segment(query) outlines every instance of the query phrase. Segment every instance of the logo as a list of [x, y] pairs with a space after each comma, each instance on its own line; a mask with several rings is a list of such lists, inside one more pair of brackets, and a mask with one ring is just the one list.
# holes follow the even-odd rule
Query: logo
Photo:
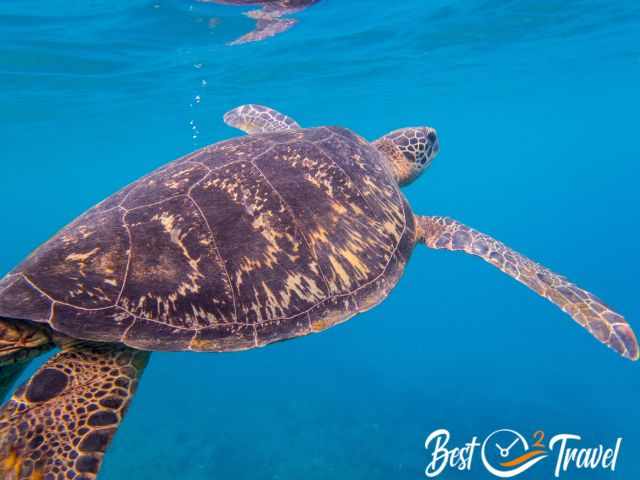
[[613, 446], [607, 447], [601, 444], [594, 446], [583, 446], [581, 435], [564, 433], [556, 434], [545, 445], [545, 432], [539, 429], [526, 437], [517, 431], [505, 428], [497, 430], [487, 435], [481, 444], [477, 436], [462, 445], [451, 447], [451, 433], [445, 429], [434, 430], [425, 440], [425, 448], [429, 455], [429, 461], [424, 474], [429, 478], [436, 478], [448, 469], [471, 471], [474, 467], [476, 452], [479, 448], [480, 463], [485, 470], [492, 475], [499, 478], [513, 478], [523, 473], [546, 459], [552, 459], [554, 468], [553, 475], [556, 479], [570, 470], [588, 469], [593, 470], [597, 469], [615, 471], [623, 439], [619, 437]]
[[[541, 431], [534, 432], [535, 443], [530, 447], [526, 439], [519, 433], [513, 430], [503, 429], [494, 432], [487, 437], [482, 444], [481, 455], [483, 465], [493, 475], [500, 478], [510, 478], [520, 474], [548, 456], [547, 452], [542, 442], [545, 434]], [[500, 445], [507, 445], [506, 448]]]

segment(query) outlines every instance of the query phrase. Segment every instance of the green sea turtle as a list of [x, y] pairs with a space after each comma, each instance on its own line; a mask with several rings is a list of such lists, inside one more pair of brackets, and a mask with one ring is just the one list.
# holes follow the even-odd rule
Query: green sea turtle
[[121, 421], [152, 350], [224, 352], [244, 350], [324, 330], [380, 303], [397, 283], [417, 243], [436, 249], [459, 250], [480, 257], [561, 307], [598, 339], [629, 359], [638, 359], [638, 345], [629, 324], [596, 297], [486, 235], [448, 218], [415, 215], [400, 190], [425, 170], [440, 150], [436, 130], [424, 126], [393, 131], [371, 143], [349, 130], [337, 127], [301, 128], [293, 119], [260, 105], [244, 105], [225, 114], [225, 122], [250, 134], [202, 148], [165, 166], [121, 190], [71, 223], [0, 281], [0, 392], [5, 393], [30, 359], [56, 346], [62, 350], [51, 358], [0, 409], [0, 470], [6, 479], [95, 479], [107, 446]]
[[246, 12], [245, 15], [256, 21], [256, 28], [252, 31], [229, 43], [230, 45], [234, 45], [251, 42], [259, 41], [278, 34], [287, 30], [296, 24], [298, 20], [282, 17], [299, 12], [319, 2], [321, 0], [198, 0], [203, 3], [212, 3], [243, 6], [254, 5], [262, 5], [262, 9]]

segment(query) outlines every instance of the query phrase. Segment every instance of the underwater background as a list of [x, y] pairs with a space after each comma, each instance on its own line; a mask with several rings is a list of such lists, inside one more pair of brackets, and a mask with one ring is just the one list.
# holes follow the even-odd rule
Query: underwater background
[[[239, 134], [222, 123], [222, 113], [242, 103], [263, 103], [290, 115], [304, 126], [345, 125], [371, 140], [398, 127], [428, 124], [438, 129], [442, 151], [429, 171], [404, 191], [416, 213], [451, 216], [490, 234], [595, 293], [622, 313], [639, 333], [640, 206], [640, 4], [635, 0], [404, 0], [325, 0], [295, 16], [301, 21], [294, 29], [264, 42], [231, 47], [225, 45], [253, 27], [240, 8], [176, 0], [3, 0], [0, 4], [0, 194], [1, 205], [0, 276], [83, 211], [141, 175], [196, 148]], [[616, 471], [569, 471], [561, 479], [635, 479], [640, 475], [640, 367], [605, 348], [553, 305], [475, 257], [418, 247], [398, 287], [382, 305], [324, 333], [237, 354], [158, 353], [153, 355], [127, 417], [105, 459], [100, 479], [381, 479], [420, 479], [429, 460], [423, 441], [433, 429], [447, 428], [454, 446], [508, 427], [527, 435], [541, 428], [548, 435], [574, 432], [583, 436], [582, 446], [613, 445], [619, 435], [624, 438]], [[471, 472], [446, 471], [442, 479], [490, 478], [476, 457]], [[548, 459], [517, 478], [553, 479], [553, 462]]]

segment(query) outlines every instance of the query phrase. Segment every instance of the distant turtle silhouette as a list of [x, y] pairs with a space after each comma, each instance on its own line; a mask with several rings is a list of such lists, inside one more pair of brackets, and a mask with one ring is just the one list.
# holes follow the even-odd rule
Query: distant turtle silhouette
[[[480, 257], [557, 305], [600, 340], [627, 358], [638, 359], [637, 341], [627, 322], [593, 295], [488, 236], [449, 218], [416, 215], [399, 188], [411, 182], [427, 169], [440, 149], [436, 131], [428, 127], [403, 128], [370, 142], [348, 129], [337, 127], [302, 128], [294, 119], [260, 105], [244, 105], [225, 114], [226, 123], [250, 134], [202, 148], [143, 177], [85, 213], [40, 248], [0, 281], [0, 398], [32, 358], [56, 346], [60, 348], [0, 410], [0, 479], [94, 479], [109, 443], [122, 420], [151, 351], [224, 352], [246, 350], [328, 329], [382, 302], [398, 282], [416, 246], [462, 251]], [[407, 315], [419, 316], [421, 320], [443, 322], [426, 308], [389, 318], [402, 330]], [[440, 340], [456, 349], [456, 334]]]
[[264, 39], [278, 34], [287, 30], [296, 24], [298, 20], [281, 17], [299, 12], [319, 2], [321, 0], [208, 0], [199, 0], [203, 3], [212, 3], [243, 6], [252, 5], [262, 5], [261, 9], [248, 12], [244, 15], [256, 20], [256, 28], [252, 31], [229, 43], [229, 45], [236, 45], [251, 42], [260, 41]]

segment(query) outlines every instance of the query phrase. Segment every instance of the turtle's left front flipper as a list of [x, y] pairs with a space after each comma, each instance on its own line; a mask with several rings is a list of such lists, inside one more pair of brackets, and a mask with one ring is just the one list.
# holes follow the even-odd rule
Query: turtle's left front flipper
[[126, 409], [148, 360], [149, 353], [117, 345], [80, 343], [57, 354], [42, 366], [15, 394], [0, 410], [0, 479], [94, 479], [100, 467], [105, 451], [124, 416]]
[[264, 106], [255, 104], [246, 104], [235, 108], [225, 113], [223, 118], [225, 123], [231, 127], [236, 128], [249, 134], [271, 133], [301, 128], [299, 124], [292, 118], [279, 112], [274, 109]]
[[446, 217], [416, 217], [418, 229], [418, 240], [435, 249], [460, 250], [482, 258], [558, 306], [599, 340], [615, 350], [623, 356], [632, 360], [637, 360], [639, 356], [638, 343], [632, 330], [624, 318], [612, 310], [597, 297], [571, 283], [563, 277], [536, 263], [489, 236]]

